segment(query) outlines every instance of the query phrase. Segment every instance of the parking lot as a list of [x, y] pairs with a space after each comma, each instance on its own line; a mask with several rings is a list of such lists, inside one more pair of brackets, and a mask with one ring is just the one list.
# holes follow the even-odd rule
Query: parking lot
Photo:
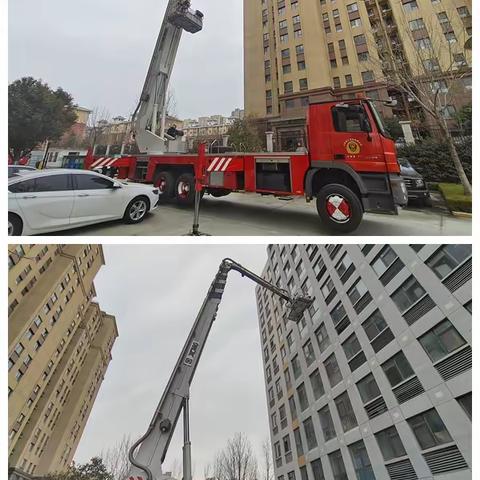
[[[219, 200], [207, 196], [202, 202], [200, 226], [202, 232], [214, 236], [322, 236], [331, 234], [321, 223], [314, 203], [308, 204], [300, 197], [289, 201], [281, 200], [271, 197], [261, 197], [256, 194], [232, 194]], [[352, 235], [380, 236], [393, 235], [405, 236], [420, 235], [471, 235], [471, 219], [454, 217], [441, 209], [431, 208], [409, 208], [401, 211], [399, 216], [366, 214], [361, 225]], [[193, 210], [178, 207], [174, 203], [161, 206], [142, 223], [138, 225], [126, 225], [121, 222], [112, 222], [64, 232], [65, 235], [90, 236], [96, 235], [105, 236], [169, 236], [186, 235], [192, 230]]]

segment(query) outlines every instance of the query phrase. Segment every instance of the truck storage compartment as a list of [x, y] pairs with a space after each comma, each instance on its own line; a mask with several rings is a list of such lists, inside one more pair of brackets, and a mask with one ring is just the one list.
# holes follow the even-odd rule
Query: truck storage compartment
[[282, 192], [291, 192], [291, 183], [290, 158], [256, 158], [256, 190], [270, 190]]

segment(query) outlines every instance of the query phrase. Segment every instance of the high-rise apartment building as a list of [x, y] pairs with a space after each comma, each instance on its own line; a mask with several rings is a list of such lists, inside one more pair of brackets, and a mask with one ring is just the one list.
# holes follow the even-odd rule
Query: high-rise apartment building
[[118, 334], [115, 317], [102, 311], [95, 299], [94, 278], [104, 262], [102, 246], [96, 245], [18, 245], [9, 245], [8, 260], [9, 267], [8, 290], [9, 315], [8, 326], [8, 421], [9, 443], [8, 447], [10, 479], [29, 478], [64, 470], [71, 462], [111, 358], [111, 349]]
[[[246, 115], [267, 119], [268, 126], [276, 133], [277, 148], [290, 149], [304, 134], [306, 108], [310, 100], [350, 99], [360, 93], [376, 99], [396, 98], [399, 102], [394, 113], [402, 119], [411, 119], [417, 114], [409, 99], [394, 89], [386, 87], [386, 79], [391, 78], [395, 63], [402, 59], [401, 64], [411, 66], [414, 75], [422, 76], [422, 70], [429, 68], [437, 71], [449, 69], [453, 59], [465, 72], [455, 91], [456, 105], [446, 106], [446, 112], [451, 115], [458, 106], [471, 102], [471, 54], [464, 46], [471, 34], [471, 0], [347, 0], [244, 0], [244, 25], [245, 103]], [[431, 58], [425, 53], [425, 63], [419, 67], [419, 51], [432, 52]], [[438, 79], [442, 93], [447, 86], [448, 79], [444, 80], [440, 75]], [[393, 115], [391, 110], [384, 110], [385, 114]]]
[[471, 480], [472, 354], [471, 344], [472, 266], [470, 245], [319, 245], [295, 246], [276, 245], [268, 247], [268, 261], [263, 273], [264, 277], [293, 292], [300, 289], [314, 297], [314, 303], [299, 324], [286, 323], [283, 302], [262, 288], [256, 290], [260, 326], [276, 480], [414, 480], [418, 479]]

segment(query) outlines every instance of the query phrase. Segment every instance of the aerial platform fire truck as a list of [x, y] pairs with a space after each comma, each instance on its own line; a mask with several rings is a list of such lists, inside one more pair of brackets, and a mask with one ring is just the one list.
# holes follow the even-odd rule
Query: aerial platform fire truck
[[332, 230], [343, 233], [352, 232], [359, 226], [365, 212], [397, 214], [398, 208], [407, 204], [407, 192], [401, 176], [394, 142], [388, 135], [373, 100], [364, 98], [310, 102], [307, 115], [307, 146], [300, 152], [283, 152], [231, 153], [220, 155], [207, 155], [202, 144], [196, 154], [184, 154], [174, 153], [181, 131], [165, 128], [166, 101], [168, 85], [183, 29], [193, 34], [203, 29], [203, 13], [191, 10], [189, 0], [169, 0], [166, 12], [139, 103], [133, 117], [135, 139], [142, 154], [114, 157], [87, 156], [85, 168], [115, 167], [119, 177], [137, 182], [152, 183], [160, 189], [162, 201], [174, 200], [181, 205], [194, 204], [196, 190], [219, 198], [234, 192], [247, 192], [287, 198], [302, 196], [309, 202], [316, 200], [319, 217]]
[[191, 449], [189, 425], [189, 413], [190, 387], [202, 353], [212, 326], [216, 319], [217, 313], [224, 291], [228, 275], [231, 270], [236, 271], [280, 297], [284, 309], [285, 319], [297, 323], [302, 319], [304, 312], [313, 304], [313, 298], [309, 297], [302, 292], [295, 294], [278, 287], [247, 269], [233, 260], [229, 259], [224, 259], [201, 307], [162, 396], [145, 434], [134, 443], [129, 453], [129, 459], [131, 467], [126, 480], [160, 480], [170, 478], [163, 475], [162, 468], [176, 425], [183, 411], [183, 422], [184, 443], [183, 452], [183, 480], [192, 480], [192, 472]]

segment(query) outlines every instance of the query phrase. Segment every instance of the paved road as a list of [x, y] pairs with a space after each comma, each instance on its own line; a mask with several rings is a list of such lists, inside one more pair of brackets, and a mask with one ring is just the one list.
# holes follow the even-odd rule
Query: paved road
[[[289, 201], [279, 200], [272, 197], [261, 197], [256, 194], [232, 194], [219, 200], [208, 196], [202, 201], [201, 222], [201, 231], [211, 235], [218, 236], [315, 236], [330, 235], [329, 231], [323, 227], [316, 212], [315, 204], [306, 204], [302, 197]], [[398, 235], [406, 236], [417, 235], [471, 235], [471, 220], [452, 217], [439, 210], [431, 209], [408, 209], [401, 212], [399, 216], [377, 215], [367, 214], [359, 228], [353, 235], [377, 236]], [[120, 236], [179, 236], [187, 234], [191, 229], [193, 215], [191, 210], [172, 205], [161, 206], [140, 225], [126, 225], [120, 222], [114, 222], [68, 231], [65, 235], [87, 236], [91, 235]]]

